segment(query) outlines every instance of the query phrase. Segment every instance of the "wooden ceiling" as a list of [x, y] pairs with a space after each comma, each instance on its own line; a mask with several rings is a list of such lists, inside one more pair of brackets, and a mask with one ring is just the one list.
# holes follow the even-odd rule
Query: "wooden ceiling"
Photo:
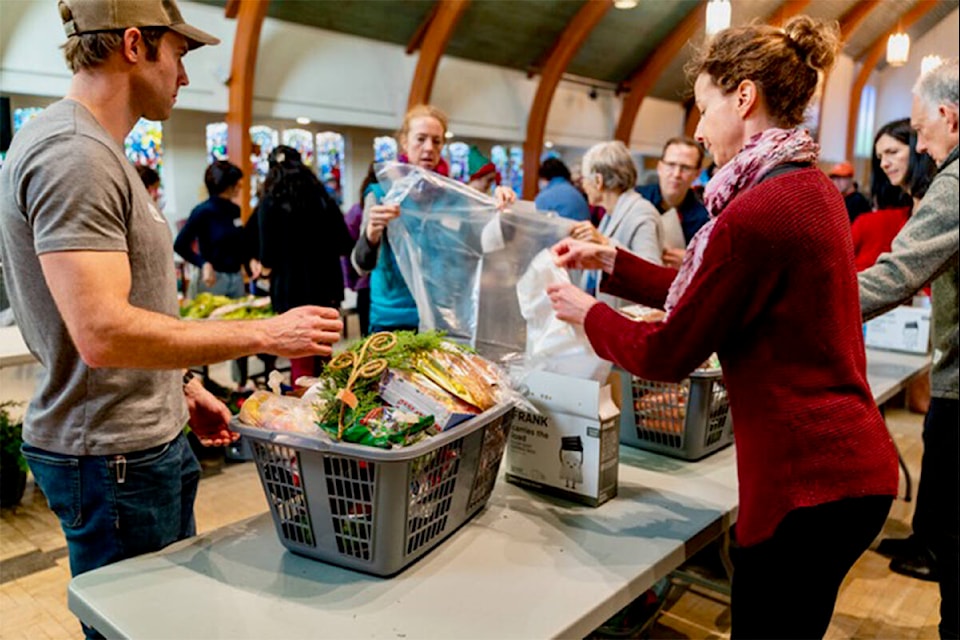
[[[536, 73], [545, 64], [562, 30], [587, 0], [471, 0], [447, 45], [445, 55]], [[595, 81], [599, 88], [621, 86], [697, 5], [699, 0], [640, 0], [637, 7], [627, 10], [610, 10], [600, 21], [572, 59], [566, 73], [585, 82]], [[416, 38], [432, 15], [435, 4], [444, 0], [271, 0], [267, 15], [277, 19], [415, 48]], [[861, 58], [878, 38], [897, 25], [899, 17], [911, 10], [919, 0], [882, 0], [851, 33], [844, 51], [855, 59]], [[690, 91], [682, 70], [693, 48], [703, 37], [699, 35], [665, 66], [649, 95], [669, 100], [682, 100]], [[733, 24], [770, 20], [796, 0], [732, 0]], [[841, 20], [862, 0], [811, 0], [803, 6], [803, 13], [830, 20]], [[938, 0], [933, 8], [907, 30], [915, 40], [960, 5], [960, 0]], [[197, 0], [202, 3], [225, 7], [228, 0]]]

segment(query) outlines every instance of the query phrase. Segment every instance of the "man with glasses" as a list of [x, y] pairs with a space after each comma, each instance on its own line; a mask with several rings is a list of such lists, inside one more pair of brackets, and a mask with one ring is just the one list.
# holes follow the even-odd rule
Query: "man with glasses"
[[709, 220], [709, 214], [691, 187], [698, 174], [703, 158], [703, 150], [695, 140], [689, 137], [675, 137], [668, 140], [664, 146], [661, 158], [657, 165], [658, 183], [637, 187], [636, 191], [656, 206], [663, 216], [665, 240], [663, 261], [666, 266], [679, 267], [686, 246], [699, 229]]

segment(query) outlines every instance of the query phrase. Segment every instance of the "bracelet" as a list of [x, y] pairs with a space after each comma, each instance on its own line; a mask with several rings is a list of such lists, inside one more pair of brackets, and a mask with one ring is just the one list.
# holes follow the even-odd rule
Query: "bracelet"
[[197, 377], [193, 371], [187, 370], [183, 375], [183, 386], [186, 387], [191, 381]]

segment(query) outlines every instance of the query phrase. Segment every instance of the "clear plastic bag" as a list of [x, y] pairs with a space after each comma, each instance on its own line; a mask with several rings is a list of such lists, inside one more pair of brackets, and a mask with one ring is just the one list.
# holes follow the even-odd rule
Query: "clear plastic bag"
[[483, 355], [496, 361], [510, 354], [523, 353], [526, 342], [526, 322], [521, 313], [515, 286], [536, 255], [568, 235], [571, 222], [535, 210], [529, 203], [517, 203], [506, 212], [498, 212], [493, 199], [460, 183], [412, 165], [397, 163], [385, 163], [377, 166], [377, 177], [387, 193], [383, 202], [400, 204], [401, 215], [389, 225], [390, 242], [402, 275], [417, 304], [421, 330], [440, 329], [458, 341], [470, 344]]

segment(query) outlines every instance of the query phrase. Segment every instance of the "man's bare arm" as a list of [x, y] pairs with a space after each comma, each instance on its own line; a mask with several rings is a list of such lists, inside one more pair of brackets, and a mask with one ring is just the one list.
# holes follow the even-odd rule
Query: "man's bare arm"
[[127, 253], [121, 252], [71, 251], [42, 254], [40, 260], [45, 279], [79, 353], [87, 364], [94, 367], [112, 367], [170, 369], [228, 360], [256, 353], [269, 353], [286, 357], [301, 357], [330, 354], [334, 343], [339, 340], [342, 327], [338, 310], [318, 307], [300, 307], [273, 318], [254, 321], [213, 321], [189, 322], [136, 307], [129, 302], [131, 275]]

